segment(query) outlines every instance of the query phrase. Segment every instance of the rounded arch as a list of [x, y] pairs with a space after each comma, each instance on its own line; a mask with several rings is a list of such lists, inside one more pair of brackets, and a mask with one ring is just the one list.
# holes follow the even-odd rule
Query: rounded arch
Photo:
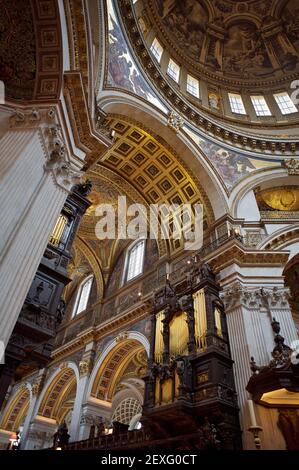
[[77, 365], [71, 362], [61, 364], [58, 368], [48, 379], [37, 402], [36, 410], [38, 415], [56, 419], [58, 422], [62, 421], [70, 409], [68, 400], [70, 400], [71, 395], [76, 394], [76, 390], [79, 379], [79, 371]]
[[292, 250], [291, 248], [293, 245], [297, 245], [297, 251], [299, 246], [299, 224], [295, 224], [289, 225], [278, 230], [273, 233], [264, 239], [257, 247], [257, 249], [271, 249], [276, 250], [281, 249], [290, 249], [289, 262], [292, 257], [296, 255], [296, 250]]
[[86, 401], [91, 396], [95, 396], [105, 400], [111, 400], [113, 391], [121, 368], [125, 366], [140, 348], [140, 350], [144, 349], [148, 357], [150, 347], [148, 339], [141, 333], [134, 331], [129, 331], [120, 335], [109, 343], [105, 348], [96, 361], [92, 372], [89, 381], [86, 394]]
[[30, 404], [32, 398], [32, 394], [31, 385], [26, 383], [21, 385], [9, 401], [4, 411], [3, 416], [1, 420], [0, 428], [10, 431], [17, 431], [24, 420], [27, 414]]
[[101, 95], [100, 105], [104, 109], [106, 113], [116, 114], [127, 116], [137, 123], [141, 123], [160, 137], [166, 142], [170, 142], [182, 161], [197, 178], [201, 186], [211, 211], [211, 218], [216, 219], [222, 216], [227, 210], [227, 195], [225, 189], [222, 185], [218, 174], [209, 162], [208, 158], [198, 148], [187, 133], [182, 129], [177, 133], [172, 130], [168, 125], [168, 109], [160, 110], [156, 107], [150, 104], [146, 104], [137, 98], [122, 92], [116, 91], [112, 93], [108, 91], [104, 91]]
[[298, 177], [294, 176], [288, 176], [286, 170], [279, 166], [260, 170], [255, 172], [247, 177], [236, 185], [230, 195], [229, 199], [230, 215], [235, 218], [240, 218], [239, 210], [241, 202], [250, 191], [258, 187], [261, 189], [266, 189], [271, 187], [287, 185], [294, 185], [298, 184]]
[[258, 16], [251, 13], [247, 12], [243, 14], [241, 13], [236, 13], [233, 15], [229, 16], [226, 18], [224, 18], [223, 22], [226, 28], [228, 28], [235, 25], [239, 25], [241, 23], [249, 23], [254, 24], [255, 27], [259, 29], [261, 26], [261, 20]]
[[103, 297], [104, 289], [104, 282], [103, 275], [101, 267], [98, 262], [96, 255], [90, 246], [77, 234], [76, 241], [76, 245], [79, 251], [81, 251], [88, 261], [92, 269], [95, 276], [96, 286], [97, 284], [98, 297], [99, 299]]

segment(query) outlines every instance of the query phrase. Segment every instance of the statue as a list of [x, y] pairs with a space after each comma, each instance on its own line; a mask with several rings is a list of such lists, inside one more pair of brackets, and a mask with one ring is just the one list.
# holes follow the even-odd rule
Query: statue
[[203, 263], [200, 269], [200, 274], [202, 279], [214, 279], [214, 274], [209, 264], [206, 262], [207, 263]]
[[56, 313], [56, 327], [60, 325], [64, 316], [65, 312], [66, 305], [64, 300], [62, 298], [59, 302]]
[[79, 193], [80, 195], [84, 197], [88, 196], [91, 192], [92, 188], [92, 183], [90, 180], [86, 180], [86, 182], [85, 183], [77, 184], [72, 187], [72, 191]]
[[53, 446], [56, 450], [59, 446], [61, 448], [65, 447], [68, 444], [70, 436], [68, 433], [68, 429], [65, 421], [59, 425], [57, 430], [53, 437]]

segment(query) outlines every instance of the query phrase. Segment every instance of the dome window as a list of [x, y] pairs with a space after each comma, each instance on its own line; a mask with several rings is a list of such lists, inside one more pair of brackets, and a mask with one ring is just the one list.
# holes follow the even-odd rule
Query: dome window
[[160, 63], [163, 52], [163, 48], [157, 39], [158, 38], [155, 38], [151, 46], [150, 50], [157, 61], [159, 63]]
[[176, 82], [178, 83], [179, 79], [180, 69], [179, 65], [171, 59], [170, 58], [167, 70], [167, 74]]
[[254, 96], [251, 96], [251, 100], [257, 116], [271, 116], [271, 112], [265, 99], [263, 95], [258, 95]]
[[197, 98], [199, 98], [199, 81], [190, 75], [188, 73], [187, 78], [187, 92]]
[[241, 95], [233, 93], [228, 93], [229, 100], [231, 109], [232, 112], [238, 114], [246, 115], [246, 112]]
[[297, 108], [294, 104], [287, 92], [282, 92], [280, 93], [274, 94], [274, 97], [277, 104], [282, 114], [285, 115], [299, 112]]

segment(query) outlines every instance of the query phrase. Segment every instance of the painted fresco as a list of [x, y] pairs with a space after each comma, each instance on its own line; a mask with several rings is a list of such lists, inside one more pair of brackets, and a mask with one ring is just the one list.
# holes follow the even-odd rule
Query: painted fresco
[[190, 135], [193, 140], [203, 152], [215, 168], [219, 173], [227, 189], [230, 190], [242, 179], [254, 171], [263, 168], [276, 166], [280, 166], [280, 161], [274, 161], [264, 158], [252, 158], [238, 152], [228, 149], [216, 144], [213, 142], [203, 138], [193, 132], [184, 125], [184, 130]]
[[130, 91], [153, 104], [165, 112], [167, 112], [167, 110], [155, 96], [146, 81], [137, 68], [135, 63], [128, 49], [124, 36], [120, 27], [114, 10], [112, 0], [107, 0], [108, 14], [109, 53], [108, 64], [108, 73], [107, 84], [112, 86]]

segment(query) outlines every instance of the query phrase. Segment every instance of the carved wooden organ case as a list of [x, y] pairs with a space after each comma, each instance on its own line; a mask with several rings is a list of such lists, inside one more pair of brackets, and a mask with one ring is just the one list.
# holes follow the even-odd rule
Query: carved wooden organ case
[[200, 437], [208, 434], [201, 448], [213, 441], [216, 447], [229, 449], [240, 447], [240, 436], [237, 401], [234, 382], [225, 315], [222, 302], [219, 297], [219, 290], [215, 277], [208, 264], [198, 265], [193, 263], [185, 279], [173, 288], [168, 279], [164, 288], [155, 295], [151, 320], [151, 345], [148, 372], [145, 378], [145, 398], [143, 416], [143, 423], [155, 433], [172, 436], [178, 434], [196, 433]]

